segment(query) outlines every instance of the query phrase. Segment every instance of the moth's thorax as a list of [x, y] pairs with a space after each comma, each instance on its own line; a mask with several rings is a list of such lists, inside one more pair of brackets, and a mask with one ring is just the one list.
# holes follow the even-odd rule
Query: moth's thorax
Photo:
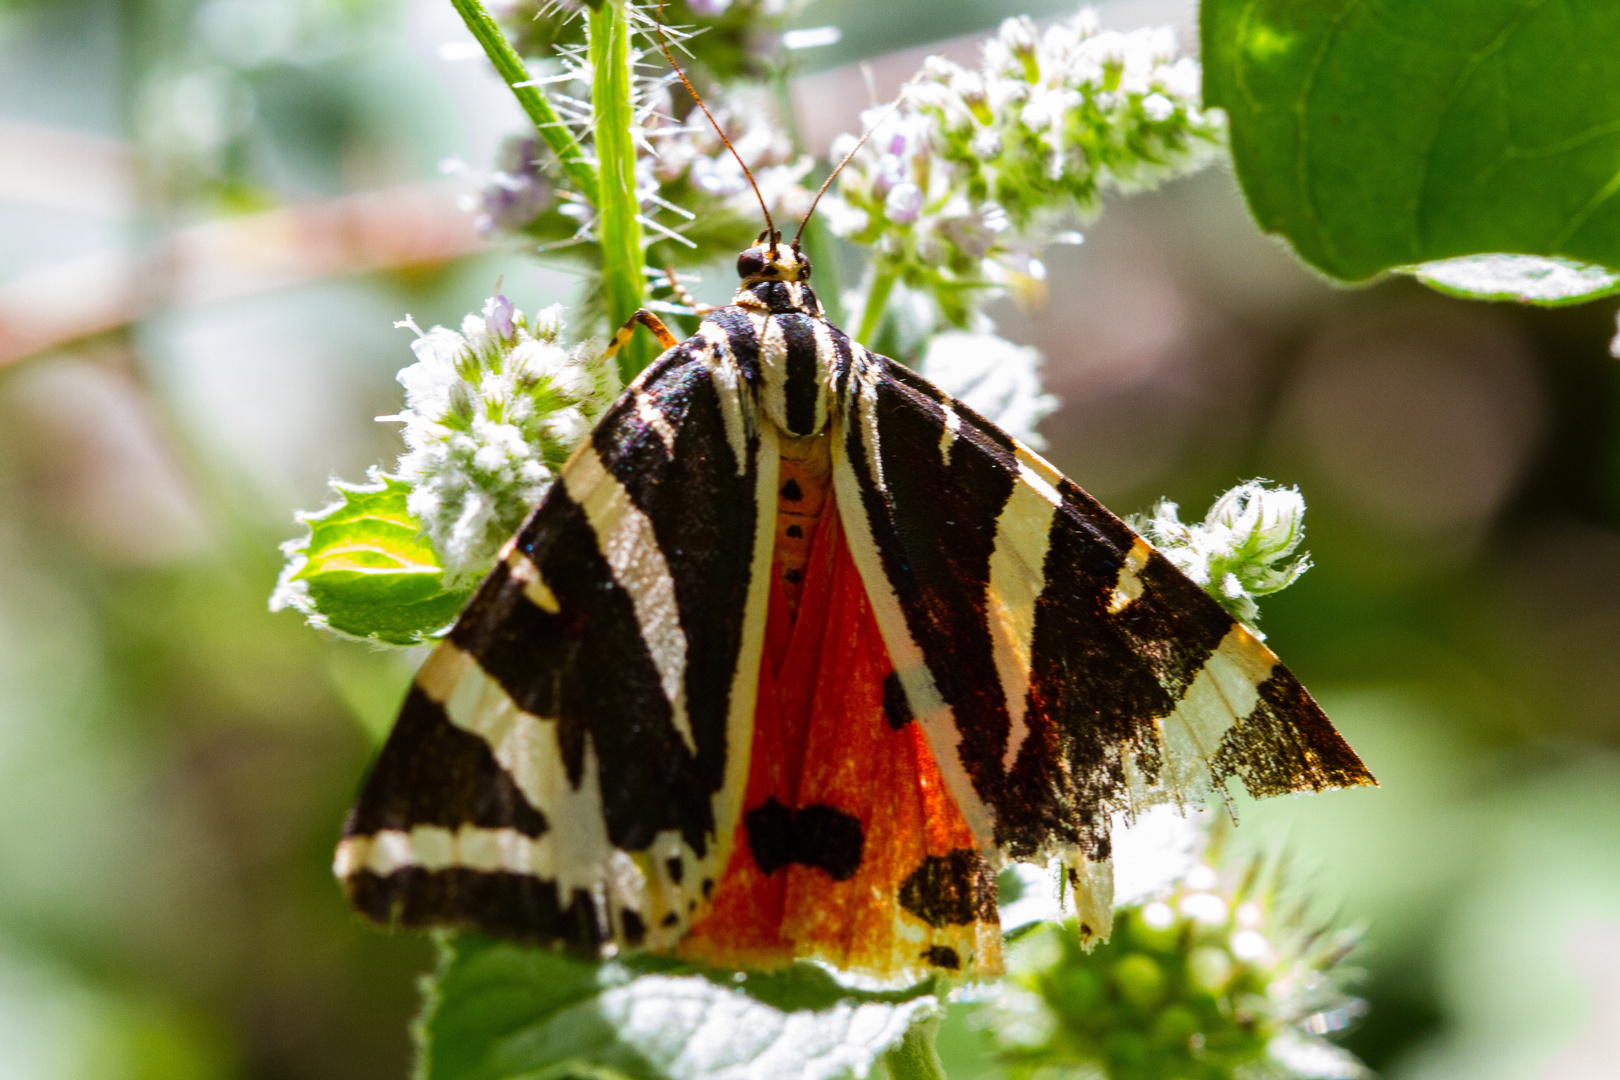
[[804, 438], [825, 431], [830, 413], [832, 391], [837, 382], [842, 335], [824, 319], [801, 310], [788, 310], [767, 314], [745, 307], [755, 328], [758, 345], [758, 378], [754, 385], [756, 399], [765, 418], [789, 438]]
[[789, 438], [803, 438], [822, 432], [827, 425], [832, 388], [837, 382], [840, 355], [848, 356], [848, 347], [838, 348], [842, 335], [825, 320], [823, 308], [808, 283], [810, 260], [790, 245], [760, 243], [739, 255], [739, 272], [743, 282], [732, 302], [752, 323], [758, 359], [757, 373], [750, 381], [763, 415]]

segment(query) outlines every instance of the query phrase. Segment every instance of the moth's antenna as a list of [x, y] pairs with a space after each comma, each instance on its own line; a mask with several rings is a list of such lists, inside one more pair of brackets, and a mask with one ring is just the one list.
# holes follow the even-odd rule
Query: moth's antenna
[[793, 249], [798, 249], [805, 228], [813, 215], [821, 197], [840, 173], [875, 132], [903, 103], [910, 86], [909, 82], [901, 87], [897, 98], [881, 117], [871, 125], [823, 182], [817, 192], [792, 241]]
[[780, 233], [776, 231], [765, 200], [747, 164], [732, 144], [676, 61], [664, 35], [663, 16], [666, 0], [659, 0], [657, 17], [654, 23], [659, 47], [679, 79], [702, 111], [727, 149], [737, 161], [758, 200], [767, 225], [767, 231], [773, 245], [779, 241]]

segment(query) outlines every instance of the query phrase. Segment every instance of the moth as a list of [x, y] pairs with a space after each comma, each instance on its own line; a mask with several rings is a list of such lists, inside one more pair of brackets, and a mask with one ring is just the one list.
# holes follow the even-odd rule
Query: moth
[[334, 867], [355, 907], [381, 924], [459, 927], [603, 956], [625, 948], [666, 951], [717, 966], [764, 968], [807, 956], [884, 979], [938, 972], [983, 978], [1002, 968], [995, 873], [1012, 859], [1063, 864], [1086, 940], [1107, 937], [1112, 903], [1110, 820], [1157, 803], [1196, 805], [1234, 776], [1255, 796], [1372, 784], [1372, 777], [1299, 682], [1255, 636], [1134, 532], [1037, 454], [903, 364], [870, 352], [829, 322], [812, 288], [810, 259], [768, 224], [765, 233], [738, 257], [739, 291], [679, 343], [649, 311], [634, 318], [652, 328], [666, 348], [603, 415], [418, 674], [344, 828]]

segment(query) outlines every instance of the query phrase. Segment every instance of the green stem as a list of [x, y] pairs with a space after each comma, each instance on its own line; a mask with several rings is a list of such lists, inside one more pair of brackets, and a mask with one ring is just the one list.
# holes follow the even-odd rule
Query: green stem
[[478, 0], [450, 0], [453, 4], [497, 71], [535, 125], [539, 134], [562, 164], [572, 182], [586, 198], [594, 198], [598, 187], [597, 175], [585, 152], [544, 94], [536, 87], [524, 84], [531, 79], [523, 62], [507, 41], [499, 27]]
[[861, 325], [857, 334], [857, 339], [861, 344], [869, 346], [880, 322], [888, 298], [896, 281], [896, 274], [891, 270], [878, 270], [875, 274], [864, 304]]
[[941, 1021], [940, 1015], [936, 1013], [927, 1018], [913, 1022], [900, 1043], [886, 1052], [885, 1061], [892, 1080], [947, 1080], [943, 1064], [934, 1046]]
[[[592, 99], [595, 121], [595, 141], [600, 175], [597, 207], [604, 293], [612, 330], [623, 324], [640, 307], [644, 288], [639, 205], [635, 182], [636, 149], [632, 135], [633, 109], [628, 23], [619, 0], [607, 0], [589, 15], [589, 49], [594, 76]], [[619, 355], [620, 379], [627, 384], [649, 361], [642, 347], [624, 349]]]

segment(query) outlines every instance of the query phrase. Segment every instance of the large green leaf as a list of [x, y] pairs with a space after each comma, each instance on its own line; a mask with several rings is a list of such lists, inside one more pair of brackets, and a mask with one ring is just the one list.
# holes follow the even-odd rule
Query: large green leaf
[[417, 1026], [419, 1080], [536, 1080], [540, 1077], [645, 1080], [739, 1080], [764, 1076], [777, 1080], [818, 1080], [865, 1075], [881, 1053], [901, 1040], [912, 1021], [938, 1008], [933, 981], [896, 992], [857, 991], [840, 985], [823, 969], [804, 962], [778, 973], [741, 976], [705, 970], [650, 956], [599, 964], [550, 950], [523, 947], [471, 934], [445, 938], [440, 969], [427, 985], [428, 1008]]
[[469, 596], [469, 591], [444, 589], [442, 564], [405, 504], [410, 485], [373, 469], [366, 484], [331, 483], [339, 499], [320, 511], [298, 515], [310, 529], [309, 536], [283, 545], [289, 561], [270, 604], [274, 610], [289, 606], [303, 612], [311, 623], [346, 635], [396, 645], [427, 643], [449, 626]]
[[[1285, 236], [1304, 259], [1334, 277], [1358, 281], [1389, 269], [1484, 253], [1560, 256], [1577, 263], [1620, 268], [1620, 65], [1613, 58], [1620, 36], [1620, 2], [1596, 0], [1204, 0], [1201, 14], [1205, 102], [1228, 111], [1236, 170], [1260, 226]], [[1464, 281], [1450, 290], [1470, 295], [1535, 298], [1548, 276], [1520, 266], [1492, 276], [1490, 266], [1470, 266], [1464, 274], [1429, 274]], [[1559, 294], [1554, 303], [1612, 291], [1612, 281]]]

